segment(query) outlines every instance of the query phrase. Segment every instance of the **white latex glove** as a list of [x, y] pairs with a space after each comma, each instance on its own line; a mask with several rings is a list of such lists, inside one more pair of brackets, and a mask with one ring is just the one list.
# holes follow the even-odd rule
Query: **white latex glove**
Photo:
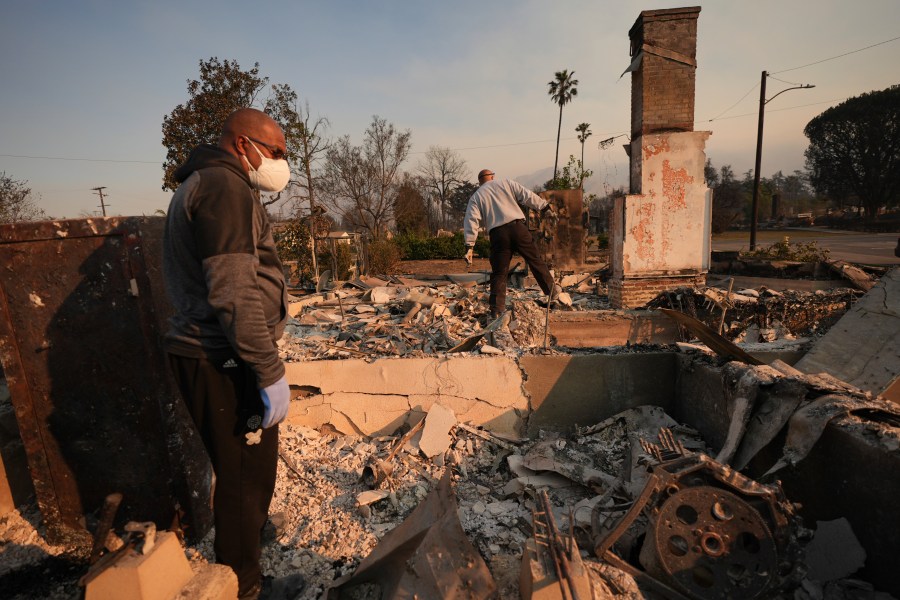
[[260, 390], [260, 393], [265, 409], [262, 422], [262, 428], [268, 428], [281, 422], [287, 415], [290, 399], [290, 389], [285, 376], [284, 376], [276, 382]]
[[473, 258], [474, 248], [470, 246], [464, 256], [465, 261], [470, 265], [473, 263]]

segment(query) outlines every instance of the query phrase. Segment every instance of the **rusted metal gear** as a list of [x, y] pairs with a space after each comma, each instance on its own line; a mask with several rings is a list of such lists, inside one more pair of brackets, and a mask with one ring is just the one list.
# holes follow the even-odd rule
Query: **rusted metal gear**
[[[666, 458], [650, 468], [645, 488], [615, 524], [598, 518], [592, 520], [596, 556], [630, 573], [668, 598], [705, 600], [711, 598], [744, 600], [769, 597], [776, 592], [796, 584], [803, 575], [799, 534], [801, 529], [794, 505], [787, 501], [779, 484], [763, 485], [701, 453], [689, 453], [671, 444], [669, 431], [660, 434], [660, 446], [646, 443], [642, 446], [653, 458]], [[643, 572], [627, 560], [634, 555], [639, 538], [635, 529], [642, 514], [647, 518], [639, 558]]]
[[751, 599], [759, 597], [771, 586], [778, 564], [778, 556], [775, 543], [764, 519], [757, 510], [734, 493], [713, 486], [699, 486], [680, 489], [662, 501], [652, 516], [640, 556], [641, 563], [649, 573], [696, 597], [731, 599]]

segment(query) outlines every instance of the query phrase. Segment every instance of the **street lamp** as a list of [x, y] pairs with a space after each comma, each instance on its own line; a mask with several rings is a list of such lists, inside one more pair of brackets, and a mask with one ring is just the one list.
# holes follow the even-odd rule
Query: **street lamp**
[[808, 84], [799, 85], [782, 90], [769, 99], [765, 100], [767, 71], [762, 71], [761, 76], [761, 84], [759, 113], [754, 182], [753, 191], [751, 212], [750, 249], [752, 251], [756, 249], [756, 238], [758, 214], [758, 205], [761, 159], [764, 119], [765, 105], [779, 95], [787, 91], [798, 89], [806, 89], [815, 87], [814, 85]]

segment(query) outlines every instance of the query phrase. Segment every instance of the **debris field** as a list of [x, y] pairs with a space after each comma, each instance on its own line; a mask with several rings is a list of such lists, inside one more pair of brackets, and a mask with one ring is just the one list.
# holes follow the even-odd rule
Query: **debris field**
[[[421, 421], [407, 423], [391, 435], [372, 437], [347, 435], [326, 425], [316, 430], [287, 422], [281, 428], [278, 475], [262, 559], [264, 573], [277, 577], [300, 572], [308, 582], [301, 598], [321, 598], [344, 582], [340, 597], [380, 598], [384, 581], [352, 585], [355, 571], [449, 477], [459, 525], [485, 566], [496, 598], [522, 598], [524, 560], [547, 535], [540, 519], [543, 489], [560, 539], [569, 539], [570, 560], [578, 562], [595, 598], [667, 598], [638, 568], [652, 552], [639, 544], [657, 527], [647, 516], [666, 510], [664, 497], [647, 491], [655, 481], [673, 481], [692, 502], [703, 504], [711, 492], [728, 498], [753, 521], [760, 512], [748, 499], [750, 492], [777, 495], [784, 539], [757, 559], [744, 556], [726, 572], [735, 590], [765, 590], [765, 597], [802, 599], [891, 598], [863, 581], [852, 579], [853, 567], [823, 580], [807, 576], [809, 557], [802, 558], [799, 548], [809, 546], [813, 533], [798, 522], [795, 509], [770, 476], [766, 485], [748, 479], [736, 490], [724, 491], [722, 481], [747, 479], [729, 468], [744, 439], [755, 436], [747, 413], [743, 427], [732, 428], [718, 456], [697, 430], [676, 421], [657, 406], [635, 407], [596, 424], [565, 433], [544, 430], [531, 439], [495, 434], [458, 421], [452, 411], [436, 403]], [[549, 314], [537, 288], [510, 289], [510, 318], [488, 327], [483, 310], [486, 298], [479, 279], [436, 281], [397, 279], [358, 281], [296, 300], [280, 348], [284, 361], [356, 358], [410, 357], [466, 351], [515, 355], [539, 351], [544, 345]], [[738, 342], [786, 340], [823, 334], [861, 294], [849, 289], [807, 293], [761, 289], [730, 291], [710, 287], [662, 293], [649, 306], [677, 308]], [[40, 532], [40, 517], [34, 510], [0, 517], [0, 582], [13, 598], [28, 598], [37, 591], [45, 598], [73, 598], [81, 594], [77, 581], [87, 567], [83, 550], [46, 544]], [[819, 391], [795, 405], [796, 412], [783, 416], [782, 425], [801, 409], [822, 427], [834, 418], [845, 418], [848, 427], [872, 428], [853, 416], [854, 411], [891, 411], [845, 383], [802, 376], [784, 365], [781, 370]], [[607, 309], [599, 273], [568, 275], [565, 294], [553, 312]], [[200, 542], [186, 547], [194, 571], [213, 561], [212, 531]], [[801, 461], [815, 440], [800, 441], [798, 449], [787, 444], [779, 468]], [[779, 578], [750, 578], [751, 567], [764, 574], [776, 555], [790, 566]], [[708, 469], [703, 484], [683, 484], [677, 469], [692, 461], [687, 470]], [[886, 449], [896, 451], [900, 443], [896, 427], [874, 432]], [[695, 356], [693, 360], [728, 369], [732, 364], [710, 356]], [[769, 367], [753, 367], [756, 379], [771, 384]], [[764, 542], [776, 525], [754, 521]], [[814, 401], [828, 392], [843, 394], [838, 402]], [[562, 353], [549, 338], [547, 353]], [[629, 517], [629, 510], [643, 502], [647, 505]], [[733, 379], [745, 381], [738, 366]], [[713, 565], [710, 582], [721, 575]], [[541, 572], [534, 558], [531, 573]]]

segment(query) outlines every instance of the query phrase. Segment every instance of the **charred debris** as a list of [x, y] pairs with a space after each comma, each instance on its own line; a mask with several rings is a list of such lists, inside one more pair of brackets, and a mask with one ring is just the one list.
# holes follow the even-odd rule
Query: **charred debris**
[[[807, 374], [780, 360], [762, 361], [742, 352], [789, 341], [810, 348], [864, 296], [851, 287], [805, 292], [730, 287], [682, 288], [661, 294], [639, 312], [677, 311], [677, 338], [668, 347], [682, 356], [678, 401], [668, 406], [636, 405], [591, 425], [564, 424], [518, 436], [459, 421], [452, 410], [437, 400], [425, 414], [387, 435], [362, 436], [325, 424], [315, 429], [288, 422], [283, 426], [278, 479], [263, 561], [265, 571], [275, 577], [301, 573], [308, 583], [301, 598], [880, 598], [891, 598], [873, 565], [873, 533], [835, 509], [803, 517], [806, 498], [830, 495], [794, 473], [799, 466], [813, 462], [838, 431], [892, 462], [900, 457], [900, 412], [893, 403], [826, 373]], [[602, 272], [563, 276], [566, 293], [548, 312], [538, 291], [525, 285], [513, 291], [509, 318], [490, 323], [484, 318], [483, 275], [427, 281], [400, 277], [339, 283], [296, 300], [281, 349], [287, 362], [345, 358], [381, 359], [473, 353], [511, 357], [584, 352], [555, 346], [550, 315], [593, 310], [623, 315], [607, 307]], [[35, 592], [60, 599], [77, 592], [85, 557], [70, 547], [47, 545], [23, 517], [11, 514], [3, 520], [3, 581], [42, 564], [57, 575], [52, 588], [33, 582], [15, 598]], [[210, 535], [186, 546], [192, 569], [198, 574], [214, 559]], [[134, 534], [114, 530], [100, 543], [106, 556], [128, 545]], [[703, 376], [722, 387], [717, 402], [690, 396], [709, 384], [684, 383]], [[664, 347], [625, 344], [624, 351], [639, 353]], [[696, 416], [709, 411], [725, 411], [714, 419]], [[896, 280], [890, 276], [872, 294]]]

